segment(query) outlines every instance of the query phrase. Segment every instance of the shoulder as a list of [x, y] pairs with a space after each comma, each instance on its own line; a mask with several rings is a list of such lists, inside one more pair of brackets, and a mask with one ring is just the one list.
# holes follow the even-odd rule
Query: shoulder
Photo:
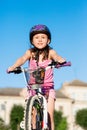
[[49, 51], [49, 55], [50, 59], [55, 59], [56, 56], [58, 56], [57, 52], [55, 50], [52, 49]]
[[32, 55], [31, 50], [32, 49], [28, 49], [27, 51], [26, 49], [25, 55], [24, 53], [23, 57], [28, 60], [29, 59], [31, 58], [31, 53]]
[[25, 54], [30, 55], [31, 55], [31, 49], [27, 49], [29, 50], [26, 50]]
[[49, 51], [50, 53], [54, 53], [57, 52], [53, 49], [50, 49]]
[[50, 55], [54, 55], [58, 53], [54, 50], [52, 48], [51, 50], [50, 48], [49, 53]]
[[29, 49], [26, 51], [26, 55], [29, 56], [29, 59], [33, 59], [31, 58], [35, 57], [35, 49], [34, 48], [30, 48], [32, 49]]

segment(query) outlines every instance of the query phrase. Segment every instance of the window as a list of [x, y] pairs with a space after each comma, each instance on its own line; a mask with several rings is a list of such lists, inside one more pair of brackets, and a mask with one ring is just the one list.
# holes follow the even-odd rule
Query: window
[[59, 106], [59, 111], [63, 112], [63, 106]]
[[72, 94], [71, 92], [71, 98], [73, 99], [77, 99], [78, 98], [77, 94], [73, 92]]
[[5, 104], [1, 104], [1, 110], [5, 110], [6, 108]]
[[87, 93], [84, 93], [83, 96], [83, 100], [87, 101]]

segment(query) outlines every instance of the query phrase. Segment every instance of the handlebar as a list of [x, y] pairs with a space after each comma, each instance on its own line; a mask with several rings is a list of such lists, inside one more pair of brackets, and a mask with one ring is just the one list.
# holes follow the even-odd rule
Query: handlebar
[[70, 61], [66, 62], [66, 61], [62, 63], [56, 62], [57, 61], [52, 61], [51, 64], [47, 65], [50, 66], [51, 66], [55, 68], [58, 68], [66, 66], [71, 66], [71, 62]]
[[[46, 70], [50, 68], [58, 68], [67, 66], [71, 66], [71, 62], [70, 61], [61, 63], [54, 61], [53, 61], [49, 64], [48, 65], [46, 68], [43, 68]], [[25, 71], [25, 68], [19, 67], [18, 66], [15, 70], [7, 72], [9, 71], [6, 72], [9, 73], [19, 74], [24, 71]], [[34, 70], [33, 69], [33, 71], [34, 71]]]

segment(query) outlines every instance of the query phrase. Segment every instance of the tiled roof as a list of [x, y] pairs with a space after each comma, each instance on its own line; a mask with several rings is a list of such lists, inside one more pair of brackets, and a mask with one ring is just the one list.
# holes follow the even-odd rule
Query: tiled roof
[[[20, 92], [21, 92], [23, 88], [0, 88], [0, 96], [20, 96]], [[69, 98], [63, 94], [60, 90], [56, 90], [56, 97], [59, 98]]]
[[73, 81], [68, 83], [69, 86], [87, 86], [87, 83], [80, 80], [73, 80]]
[[7, 95], [12, 96], [20, 96], [20, 91], [24, 88], [0, 88], [0, 95], [3, 96], [9, 96]]
[[[10, 88], [12, 87], [8, 87], [6, 88], [0, 88], [0, 96], [20, 96], [20, 92], [24, 89], [22, 88], [12, 88], [14, 87]], [[71, 82], [67, 83], [67, 86], [86, 86], [87, 88], [87, 83], [83, 82], [79, 80], [74, 80]], [[56, 97], [59, 98], [67, 98], [69, 97], [64, 94], [64, 92], [63, 94], [61, 90], [56, 90]], [[66, 83], [65, 82], [65, 84], [66, 84]]]
[[62, 93], [61, 90], [56, 90], [56, 98], [69, 98], [69, 97]]

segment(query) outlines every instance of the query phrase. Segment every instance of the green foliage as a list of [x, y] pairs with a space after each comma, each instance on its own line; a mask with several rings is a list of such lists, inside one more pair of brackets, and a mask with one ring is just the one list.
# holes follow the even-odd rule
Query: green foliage
[[76, 124], [85, 129], [86, 130], [87, 130], [87, 107], [86, 109], [82, 109], [78, 111], [77, 111], [75, 119]]
[[54, 114], [54, 118], [55, 130], [67, 130], [68, 128], [68, 126], [66, 118], [62, 116], [62, 112], [61, 111], [57, 111], [55, 110]]
[[3, 119], [0, 118], [0, 130], [10, 130], [10, 127], [6, 125], [5, 124], [3, 120]]
[[0, 124], [4, 123], [4, 121], [1, 117], [0, 120]]
[[18, 129], [20, 125], [20, 123], [23, 119], [24, 111], [23, 113], [24, 109], [21, 105], [14, 105], [11, 111], [10, 117], [10, 121], [11, 129], [14, 130], [18, 130]]
[[61, 120], [61, 122], [60, 122], [57, 130], [67, 130], [68, 128], [67, 121], [65, 117], [64, 116]]
[[58, 125], [61, 121], [62, 117], [62, 112], [60, 111], [56, 111], [55, 109], [54, 114], [54, 120], [55, 126], [55, 130], [57, 130]]

